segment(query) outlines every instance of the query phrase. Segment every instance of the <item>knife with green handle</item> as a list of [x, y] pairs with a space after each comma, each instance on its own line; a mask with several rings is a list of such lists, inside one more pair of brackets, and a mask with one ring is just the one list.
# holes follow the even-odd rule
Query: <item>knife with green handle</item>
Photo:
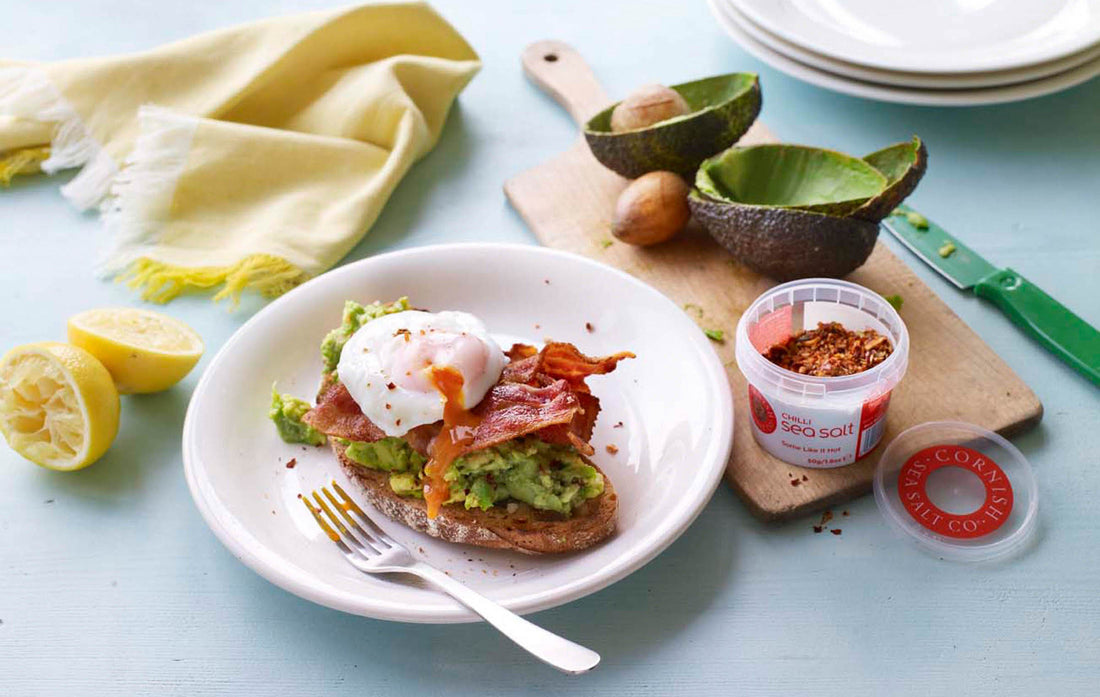
[[906, 206], [901, 206], [881, 224], [905, 245], [960, 289], [972, 289], [975, 294], [996, 304], [1009, 318], [1057, 356], [1096, 384], [1100, 386], [1100, 332], [1011, 268], [998, 269], [941, 228]]

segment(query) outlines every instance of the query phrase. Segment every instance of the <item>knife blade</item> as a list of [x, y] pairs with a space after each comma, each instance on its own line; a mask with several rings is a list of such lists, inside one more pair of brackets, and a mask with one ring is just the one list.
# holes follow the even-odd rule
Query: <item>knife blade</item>
[[902, 243], [958, 288], [973, 291], [976, 295], [992, 302], [1014, 322], [1049, 350], [1095, 384], [1100, 386], [1100, 332], [1011, 268], [997, 268], [937, 225], [907, 206], [901, 206], [880, 224]]

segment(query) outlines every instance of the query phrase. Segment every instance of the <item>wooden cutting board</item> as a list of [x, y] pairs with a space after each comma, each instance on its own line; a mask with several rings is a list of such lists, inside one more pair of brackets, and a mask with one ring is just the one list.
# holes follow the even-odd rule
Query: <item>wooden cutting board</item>
[[[1008, 435], [1033, 427], [1042, 417], [1042, 405], [1028, 386], [905, 265], [879, 242], [867, 263], [847, 278], [885, 295], [899, 294], [905, 299], [901, 314], [909, 329], [911, 344], [908, 372], [892, 397], [883, 444], [856, 464], [834, 469], [804, 469], [783, 463], [759, 449], [751, 432], [745, 381], [734, 362], [733, 334], [740, 315], [754, 299], [775, 282], [745, 268], [694, 223], [673, 241], [651, 248], [638, 248], [611, 240], [610, 221], [615, 201], [628, 181], [598, 164], [581, 137], [564, 153], [505, 182], [506, 195], [543, 245], [578, 253], [623, 270], [650, 284], [692, 312], [702, 327], [723, 329], [728, 340], [714, 345], [726, 368], [736, 407], [734, 451], [727, 467], [727, 479], [754, 514], [765, 520], [795, 517], [869, 492], [874, 469], [885, 444], [900, 432], [919, 423], [936, 420], [963, 420]], [[578, 53], [564, 43], [544, 40], [527, 47], [521, 58], [527, 76], [564, 106], [579, 125], [612, 102]], [[776, 138], [758, 121], [741, 143], [775, 142]]]

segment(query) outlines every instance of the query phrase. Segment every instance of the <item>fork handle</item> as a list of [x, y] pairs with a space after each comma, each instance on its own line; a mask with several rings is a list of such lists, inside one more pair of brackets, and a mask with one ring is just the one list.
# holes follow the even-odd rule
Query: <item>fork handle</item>
[[579, 674], [589, 671], [599, 663], [601, 657], [596, 652], [541, 628], [471, 589], [442, 572], [426, 564], [418, 563], [406, 570], [433, 584], [476, 613], [514, 642], [540, 660], [566, 673]]

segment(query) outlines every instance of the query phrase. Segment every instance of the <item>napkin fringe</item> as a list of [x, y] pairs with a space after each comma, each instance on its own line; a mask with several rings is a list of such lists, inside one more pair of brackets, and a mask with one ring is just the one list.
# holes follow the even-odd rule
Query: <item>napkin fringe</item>
[[221, 287], [212, 300], [216, 302], [228, 298], [235, 307], [245, 290], [252, 289], [269, 298], [277, 297], [308, 279], [308, 274], [284, 259], [266, 254], [254, 254], [230, 266], [193, 268], [178, 266], [145, 258], [134, 260], [116, 279], [141, 293], [143, 299], [152, 302], [165, 303], [186, 292]]
[[32, 66], [0, 67], [0, 113], [56, 125], [56, 129], [50, 144], [50, 154], [40, 165], [42, 171], [52, 174], [60, 170], [83, 166], [82, 170], [67, 184], [61, 188], [62, 194], [81, 210], [93, 208], [106, 197], [112, 180], [117, 172], [117, 167], [113, 160], [90, 134], [83, 121], [72, 106], [54, 86], [45, 72]]
[[111, 185], [111, 197], [103, 206], [102, 217], [113, 243], [100, 263], [100, 271], [139, 291], [145, 300], [164, 303], [186, 292], [221, 287], [214, 300], [230, 299], [236, 306], [243, 291], [253, 289], [267, 297], [275, 297], [306, 280], [309, 275], [286, 260], [271, 254], [252, 254], [232, 264], [191, 267], [155, 259], [162, 237], [160, 222], [170, 218], [177, 183], [186, 166], [198, 120], [154, 105], [144, 105], [138, 111], [139, 134], [129, 157]]
[[160, 222], [171, 218], [173, 201], [178, 182], [186, 165], [197, 124], [196, 119], [154, 105], [144, 105], [138, 109], [137, 118], [139, 133], [121, 170], [114, 178], [110, 187], [110, 197], [104, 204], [101, 211], [103, 222], [112, 241], [100, 264], [100, 270], [108, 274], [116, 273], [147, 250], [155, 248], [161, 240]]
[[10, 186], [11, 180], [17, 175], [35, 173], [41, 171], [41, 163], [50, 157], [50, 148], [46, 146], [39, 146], [19, 149], [10, 152], [0, 158], [0, 186]]

